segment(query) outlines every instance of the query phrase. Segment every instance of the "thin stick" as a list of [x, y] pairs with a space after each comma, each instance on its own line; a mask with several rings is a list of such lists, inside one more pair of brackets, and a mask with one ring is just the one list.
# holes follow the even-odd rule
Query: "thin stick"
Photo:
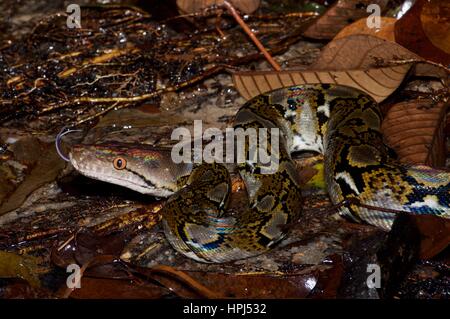
[[242, 19], [236, 10], [228, 1], [224, 1], [223, 5], [227, 8], [238, 23], [248, 35], [262, 53], [265, 57], [267, 60], [276, 71], [280, 71], [282, 69], [279, 65], [272, 57], [265, 48], [248, 26]]
[[217, 292], [211, 290], [195, 279], [190, 276], [186, 273], [182, 271], [176, 269], [170, 266], [163, 265], [159, 265], [151, 268], [151, 272], [156, 273], [160, 273], [165, 275], [168, 274], [178, 279], [182, 282], [195, 290], [203, 296], [209, 299], [218, 299], [226, 297], [220, 293], [215, 293]]

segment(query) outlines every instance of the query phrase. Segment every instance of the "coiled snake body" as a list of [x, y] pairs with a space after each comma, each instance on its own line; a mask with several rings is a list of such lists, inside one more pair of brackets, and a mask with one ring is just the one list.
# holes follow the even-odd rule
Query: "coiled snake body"
[[[365, 222], [387, 230], [391, 227], [395, 214], [373, 209], [368, 206], [404, 211], [416, 214], [431, 214], [450, 218], [450, 173], [423, 166], [408, 166], [400, 163], [392, 157], [393, 153], [384, 143], [380, 129], [382, 118], [378, 105], [370, 96], [356, 89], [334, 85], [303, 85], [276, 90], [256, 97], [246, 103], [236, 114], [234, 128], [276, 128], [280, 129], [278, 170], [270, 174], [262, 172], [266, 164], [247, 161], [238, 165], [238, 170], [246, 185], [250, 205], [240, 214], [230, 216], [225, 213], [230, 190], [230, 178], [227, 169], [221, 164], [203, 164], [196, 167], [190, 164], [174, 164], [168, 157], [170, 152], [141, 146], [137, 148], [125, 145], [78, 145], [71, 150], [70, 159], [76, 169], [87, 176], [121, 185], [145, 193], [161, 196], [171, 195], [163, 209], [163, 223], [166, 236], [174, 248], [188, 257], [204, 262], [223, 262], [255, 256], [268, 250], [286, 236], [281, 226], [297, 220], [301, 213], [302, 201], [297, 172], [291, 158], [292, 153], [298, 151], [314, 151], [324, 154], [326, 183], [330, 197], [335, 204], [346, 200], [349, 204], [342, 207], [340, 213], [358, 222]], [[270, 138], [268, 144], [261, 147], [268, 149], [272, 142]], [[245, 152], [249, 151], [249, 144], [245, 143]], [[350, 199], [356, 199], [362, 206]]]

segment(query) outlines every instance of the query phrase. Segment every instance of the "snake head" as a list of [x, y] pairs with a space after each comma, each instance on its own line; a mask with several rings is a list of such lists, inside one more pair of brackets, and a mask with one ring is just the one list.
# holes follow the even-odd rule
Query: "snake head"
[[177, 188], [177, 181], [182, 177], [188, 175], [192, 169], [192, 164], [175, 164], [171, 159], [171, 152], [170, 148], [159, 148], [143, 144], [113, 143], [105, 143], [103, 144], [80, 144], [73, 146], [69, 155], [70, 162], [76, 170], [87, 177], [123, 186], [141, 193], [161, 197], [167, 197], [174, 193]]

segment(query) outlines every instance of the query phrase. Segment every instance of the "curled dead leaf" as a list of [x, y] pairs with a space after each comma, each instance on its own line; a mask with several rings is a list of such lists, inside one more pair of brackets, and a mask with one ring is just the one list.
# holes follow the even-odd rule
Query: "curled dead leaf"
[[450, 36], [448, 31], [450, 27], [449, 12], [450, 14], [450, 4], [448, 1], [434, 0], [417, 0], [409, 11], [399, 20], [395, 23], [395, 38], [396, 42], [426, 59], [446, 65], [450, 64], [450, 46], [449, 44]]
[[446, 156], [445, 133], [446, 116], [445, 116], [448, 104], [443, 102], [439, 103], [435, 103], [430, 99], [416, 100], [401, 102], [390, 107], [382, 124], [382, 131], [387, 143], [397, 152], [400, 161], [415, 164], [425, 164], [437, 167], [443, 167], [445, 164]]
[[395, 42], [394, 27], [397, 19], [389, 17], [380, 17], [380, 29], [372, 28], [367, 27], [367, 19], [363, 18], [347, 26], [343, 29], [335, 36], [333, 40], [335, 40], [346, 37], [351, 35], [360, 34], [365, 34], [377, 37], [378, 38], [387, 40]]
[[[28, 173], [22, 182], [11, 192], [7, 198], [0, 195], [1, 204], [0, 209], [0, 216], [20, 206], [32, 192], [49, 182], [54, 181], [60, 172], [66, 165], [64, 161], [59, 157], [55, 150], [53, 143], [43, 143], [35, 138], [23, 138], [15, 143], [11, 148], [13, 150], [15, 158], [19, 163], [24, 162], [28, 167]], [[1, 177], [0, 181], [6, 180]], [[4, 173], [0, 171], [1, 176]]]

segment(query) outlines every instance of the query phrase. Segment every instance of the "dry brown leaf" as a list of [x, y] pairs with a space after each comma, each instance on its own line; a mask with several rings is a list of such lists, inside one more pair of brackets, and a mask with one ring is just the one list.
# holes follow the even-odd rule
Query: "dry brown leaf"
[[[425, 76], [439, 78], [443, 81], [448, 81], [450, 72], [444, 67], [425, 60], [397, 43], [389, 41], [369, 35], [361, 34], [357, 34], [334, 40], [324, 47], [320, 56], [314, 64], [314, 69], [329, 70], [351, 70], [356, 69], [367, 70], [380, 67], [399, 65], [414, 65], [412, 73], [417, 76]], [[382, 76], [380, 82], [385, 83]], [[406, 68], [405, 72], [409, 71]]]
[[395, 38], [394, 29], [397, 19], [389, 17], [380, 17], [380, 29], [373, 28], [369, 28], [367, 25], [366, 18], [363, 18], [349, 25], [343, 29], [335, 36], [333, 40], [335, 40], [346, 37], [351, 35], [360, 34], [365, 34], [377, 37], [378, 38], [387, 40], [395, 42]]
[[[181, 14], [186, 14], [198, 12], [204, 9], [213, 5], [221, 6], [224, 1], [222, 0], [177, 0], [177, 5]], [[260, 0], [228, 0], [232, 5], [241, 11], [245, 13], [249, 14], [253, 12], [258, 8], [260, 4]]]
[[420, 233], [421, 240], [419, 256], [423, 259], [429, 259], [434, 257], [447, 248], [450, 243], [450, 219], [440, 217], [431, 215], [412, 215], [411, 217], [415, 222]]
[[[31, 161], [34, 161], [34, 165], [30, 165], [31, 169], [26, 177], [8, 197], [3, 200], [0, 207], [0, 216], [19, 207], [27, 198], [35, 190], [49, 182], [54, 181], [55, 179], [66, 164], [57, 154], [53, 143], [43, 143], [34, 138], [28, 139], [27, 138], [15, 143], [13, 147], [21, 150], [16, 150], [15, 156], [20, 160], [20, 156], [19, 152], [29, 152], [30, 154], [26, 156], [32, 157]], [[31, 144], [35, 142], [35, 146]], [[25, 150], [21, 149], [25, 146]]]
[[339, 0], [321, 16], [304, 32], [304, 36], [317, 39], [332, 39], [337, 34], [346, 26], [351, 23], [364, 17], [368, 17], [370, 13], [367, 12], [367, 6], [371, 4], [378, 4], [382, 10], [385, 8], [388, 2], [387, 0]]
[[[192, 283], [188, 284], [169, 276], [163, 276], [156, 274], [151, 275], [152, 278], [181, 297], [186, 298], [192, 298], [196, 296], [193, 292], [199, 290], [191, 286], [194, 284], [205, 288], [211, 291], [207, 294], [214, 296], [211, 298], [264, 298], [303, 298], [307, 297], [319, 279], [320, 271], [311, 271], [299, 274], [280, 275], [260, 274], [231, 274], [217, 273], [198, 271], [183, 271], [183, 273], [191, 278]], [[205, 297], [205, 293], [198, 296]]]
[[338, 84], [353, 87], [362, 90], [371, 96], [378, 102], [382, 101], [394, 91], [395, 91], [402, 81], [410, 68], [412, 64], [403, 64], [398, 66], [379, 68], [374, 68], [366, 70], [362, 69], [358, 69], [337, 71], [324, 71], [320, 70], [316, 71], [309, 70], [305, 71], [299, 71], [291, 70], [276, 72], [270, 71], [248, 72], [237, 72], [233, 73], [233, 79], [235, 87], [244, 98], [248, 100], [262, 93], [281, 88], [295, 85], [324, 83], [329, 84]]
[[333, 267], [327, 269], [321, 272], [317, 284], [314, 288], [310, 297], [314, 299], [329, 299], [337, 297], [339, 288], [342, 282], [343, 277], [344, 273], [344, 265], [342, 256], [336, 254], [330, 256], [326, 258], [333, 262]]
[[428, 62], [424, 61], [425, 62], [417, 62], [413, 70], [413, 74], [418, 77], [432, 77], [439, 78], [442, 82], [445, 87], [449, 87], [450, 85], [450, 70]]
[[443, 102], [433, 105], [432, 99], [421, 99], [417, 100], [401, 102], [391, 106], [382, 124], [382, 131], [388, 145], [390, 145], [398, 154], [400, 161], [415, 164], [424, 164], [439, 167], [444, 167], [446, 159], [445, 130], [447, 104]]
[[450, 53], [449, 34], [450, 22], [449, 18], [450, 8], [450, 4], [448, 1], [436, 0], [417, 0], [414, 5], [395, 25], [395, 38], [397, 43], [429, 60], [447, 65], [450, 63]]
[[356, 34], [334, 40], [324, 47], [319, 58], [314, 65], [314, 69], [331, 70], [337, 70], [360, 69], [364, 70], [378, 66], [384, 66], [393, 65], [392, 61], [417, 59], [422, 60], [420, 57], [401, 46], [393, 42], [378, 38], [373, 36], [361, 34]]
[[321, 55], [309, 70], [287, 70], [279, 72], [270, 71], [240, 72], [232, 73], [235, 86], [242, 96], [248, 99], [265, 92], [280, 88], [294, 85], [323, 83], [344, 85], [356, 88], [365, 92], [371, 96], [378, 102], [382, 101], [398, 88], [413, 64], [417, 63], [416, 72], [425, 72], [429, 75], [444, 78], [448, 76], [444, 70], [430, 64], [426, 64], [426, 68], [418, 66], [425, 64], [424, 60], [412, 52], [393, 42], [368, 35], [356, 34], [332, 41], [323, 49]]
[[436, 0], [432, 0], [424, 3], [420, 18], [424, 32], [433, 45], [438, 48], [444, 51], [448, 54], [450, 54], [450, 2], [446, 1]]

